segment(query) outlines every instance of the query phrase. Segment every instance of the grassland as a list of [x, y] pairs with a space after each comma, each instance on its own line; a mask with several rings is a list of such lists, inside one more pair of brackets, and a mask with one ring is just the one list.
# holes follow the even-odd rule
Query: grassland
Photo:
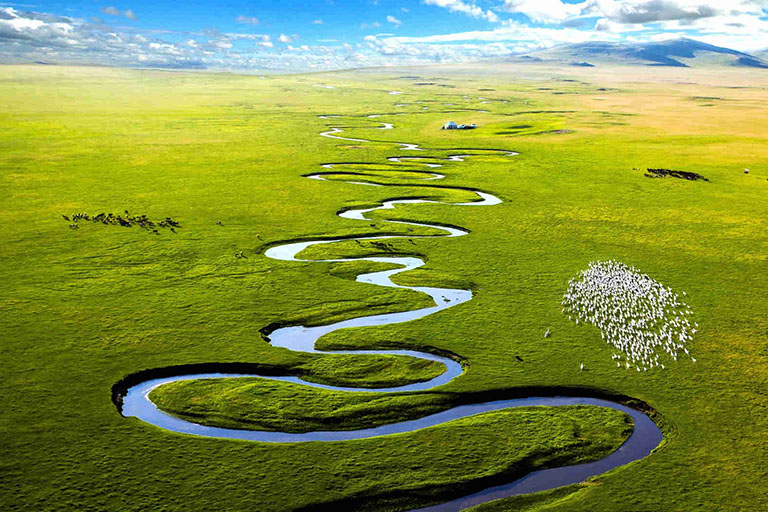
[[[492, 414], [414, 434], [346, 443], [271, 446], [179, 436], [119, 415], [110, 400], [110, 387], [127, 374], [148, 368], [200, 362], [252, 362], [298, 370], [315, 380], [379, 386], [402, 378], [427, 379], [436, 369], [401, 357], [300, 355], [264, 344], [258, 330], [275, 321], [324, 322], [425, 304], [420, 294], [355, 284], [351, 265], [280, 263], [261, 256], [266, 245], [287, 239], [378, 232], [393, 228], [338, 219], [339, 208], [374, 204], [393, 195], [424, 195], [418, 187], [384, 189], [303, 179], [325, 162], [378, 162], [401, 152], [389, 145], [362, 145], [317, 137], [330, 122], [317, 114], [413, 113], [380, 118], [397, 129], [372, 132], [364, 119], [347, 133], [438, 147], [491, 147], [521, 152], [507, 162], [481, 158], [445, 168], [446, 184], [490, 190], [506, 202], [486, 210], [425, 204], [375, 215], [458, 224], [473, 232], [465, 238], [391, 242], [400, 250], [425, 256], [428, 266], [398, 277], [402, 283], [472, 286], [474, 301], [410, 324], [338, 332], [321, 340], [325, 348], [435, 347], [461, 356], [467, 372], [440, 392], [459, 394], [532, 386], [587, 386], [637, 397], [658, 410], [668, 442], [650, 457], [579, 486], [483, 506], [480, 510], [759, 510], [768, 508], [767, 432], [768, 282], [768, 114], [761, 71], [551, 69], [524, 67], [381, 70], [284, 77], [264, 77], [79, 68], [7, 66], [0, 68], [0, 230], [0, 329], [4, 354], [0, 420], [3, 492], [0, 504], [6, 510], [211, 510], [286, 510], [410, 489], [429, 494], [473, 480], [564, 460], [582, 460], [610, 450], [626, 433], [623, 417], [599, 409], [529, 410]], [[610, 257], [635, 266], [677, 291], [685, 290], [701, 328], [690, 347], [698, 363], [680, 362], [661, 372], [635, 373], [616, 369], [596, 328], [570, 323], [558, 305], [567, 281], [594, 260]], [[61, 214], [127, 211], [159, 219], [171, 216], [183, 224], [176, 234], [89, 223], [73, 231]], [[643, 177], [645, 167], [687, 170], [705, 175], [710, 183]], [[338, 397], [354, 422], [376, 420], [376, 407]], [[473, 132], [442, 132], [437, 128], [448, 119], [479, 124]], [[349, 243], [331, 249], [347, 255], [374, 254], [376, 248]], [[327, 404], [293, 420], [297, 429], [310, 427]], [[435, 398], [414, 396], [400, 406], [410, 414]], [[441, 103], [492, 112], [443, 114]], [[306, 409], [312, 397], [295, 395], [294, 409]], [[276, 405], [267, 402], [242, 414], [258, 414]], [[216, 407], [219, 386], [202, 405]], [[278, 387], [271, 398], [284, 398], [290, 389]], [[397, 507], [380, 500], [373, 511]], [[455, 87], [416, 86], [422, 81]]]

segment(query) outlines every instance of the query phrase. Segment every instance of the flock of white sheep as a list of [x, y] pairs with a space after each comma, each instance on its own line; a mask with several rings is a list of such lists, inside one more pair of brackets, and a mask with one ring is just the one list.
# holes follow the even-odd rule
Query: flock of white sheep
[[681, 350], [695, 362], [685, 345], [691, 340], [699, 325], [689, 320], [692, 310], [672, 290], [634, 268], [617, 261], [610, 260], [593, 262], [576, 278], [571, 280], [562, 302], [564, 313], [577, 323], [588, 322], [599, 328], [605, 341], [621, 352], [612, 356], [618, 367], [629, 369], [634, 366], [638, 372], [654, 368], [666, 368], [659, 358], [663, 356], [676, 361]]

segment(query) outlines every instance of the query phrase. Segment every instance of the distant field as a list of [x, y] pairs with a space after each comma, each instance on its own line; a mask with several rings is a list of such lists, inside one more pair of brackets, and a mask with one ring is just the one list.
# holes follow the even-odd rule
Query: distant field
[[[488, 414], [419, 432], [347, 443], [274, 445], [180, 436], [120, 415], [111, 400], [111, 386], [128, 374], [150, 368], [205, 362], [251, 362], [302, 374], [316, 382], [369, 387], [430, 379], [441, 367], [406, 357], [301, 354], [269, 346], [258, 331], [275, 322], [318, 325], [356, 316], [428, 306], [422, 294], [353, 282], [360, 265], [280, 262], [263, 257], [264, 249], [280, 241], [390, 231], [383, 218], [461, 225], [470, 236], [391, 241], [395, 251], [425, 257], [427, 266], [396, 278], [401, 284], [472, 287], [475, 300], [415, 322], [337, 332], [320, 340], [322, 348], [435, 348], [459, 356], [467, 371], [441, 390], [396, 397], [308, 391], [272, 382], [189, 382], [158, 389], [157, 398], [171, 413], [218, 425], [301, 431], [328, 424], [347, 429], [411, 418], [445, 408], [459, 396], [528, 386], [581, 387], [634, 397], [654, 407], [667, 440], [655, 454], [580, 485], [479, 506], [484, 511], [768, 510], [766, 451], [768, 444], [768, 318], [768, 75], [761, 70], [592, 68], [497, 65], [490, 67], [464, 65], [268, 77], [46, 66], [0, 66], [0, 330], [4, 352], [0, 423], [3, 510], [285, 510], [365, 497], [365, 511], [402, 510], [432, 501], [447, 489], [470, 487], [473, 480], [597, 458], [617, 448], [628, 434], [623, 414], [592, 407], [522, 409]], [[685, 291], [700, 328], [689, 348], [697, 363], [682, 358], [662, 371], [635, 372], [617, 368], [596, 327], [570, 322], [559, 304], [570, 280], [596, 259], [632, 264], [677, 292]], [[481, 157], [445, 166], [442, 184], [490, 191], [505, 202], [487, 209], [421, 205], [376, 213], [371, 225], [336, 217], [341, 208], [374, 205], [394, 196], [425, 196], [411, 173], [378, 172], [375, 163], [408, 153], [387, 142], [413, 142], [428, 148], [498, 148], [521, 153], [512, 159]], [[371, 162], [365, 171], [400, 186], [394, 189], [303, 179], [329, 162]], [[174, 219], [181, 227], [140, 228], [70, 220], [80, 212]], [[380, 254], [376, 246], [348, 242], [305, 251], [312, 258]], [[709, 182], [645, 177], [647, 167], [696, 172]], [[345, 136], [381, 140], [373, 145], [318, 137], [337, 123], [346, 126]], [[479, 124], [475, 131], [440, 131], [447, 120]], [[428, 196], [447, 201], [467, 200], [462, 192], [429, 190]], [[369, 113], [395, 128], [373, 131]], [[420, 491], [399, 501], [389, 495], [415, 489]], [[317, 117], [322, 114], [343, 115], [342, 122]]]

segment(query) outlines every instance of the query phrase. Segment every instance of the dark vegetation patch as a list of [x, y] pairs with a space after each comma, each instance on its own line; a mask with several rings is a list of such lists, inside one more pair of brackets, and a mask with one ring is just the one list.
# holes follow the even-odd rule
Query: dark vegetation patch
[[62, 214], [62, 219], [72, 223], [68, 226], [72, 229], [79, 229], [79, 221], [85, 221], [125, 227], [132, 227], [136, 226], [153, 232], [159, 234], [157, 228], [168, 228], [175, 233], [175, 228], [181, 228], [180, 223], [169, 217], [159, 221], [154, 221], [150, 219], [145, 215], [130, 215], [128, 210], [124, 210], [124, 215], [118, 214], [119, 215], [101, 213], [92, 216], [86, 213], [76, 213], [69, 216]]
[[726, 99], [719, 97], [699, 96], [695, 96], [691, 97], [692, 100], [707, 101], [722, 101]]
[[668, 176], [691, 181], [696, 181], [701, 180], [709, 182], [709, 180], [703, 176], [694, 172], [663, 169], [654, 169], [648, 168], [646, 173], [644, 175], [650, 178], [663, 178]]
[[533, 125], [523, 124], [518, 125], [510, 126], [505, 129], [506, 130], [495, 132], [498, 135], [515, 135], [519, 134], [528, 129], [533, 128]]
[[413, 84], [417, 86], [421, 86], [438, 85], [434, 82], [419, 82], [417, 83]]
[[492, 91], [496, 91], [496, 89], [488, 88], [479, 88], [478, 91], [487, 92]]
[[557, 134], [568, 134], [573, 133], [573, 130], [565, 129], [559, 129], [555, 130], [551, 130], [538, 132], [534, 133], [534, 135]]
[[[531, 111], [521, 111], [509, 114], [511, 116], [533, 114], [570, 114], [578, 112], [574, 110], [533, 110]], [[603, 113], [602, 111], [597, 113]]]
[[604, 115], [605, 116], [611, 116], [632, 117], [636, 116], [639, 114], [633, 113], [621, 112], [599, 111], [595, 111], [595, 113]]

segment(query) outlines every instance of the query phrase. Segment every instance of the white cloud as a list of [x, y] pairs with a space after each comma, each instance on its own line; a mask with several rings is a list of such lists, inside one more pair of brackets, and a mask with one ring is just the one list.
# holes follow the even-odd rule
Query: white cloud
[[312, 24], [318, 25], [322, 25], [324, 23], [322, 19], [316, 19], [314, 20], [313, 20]]
[[[272, 40], [270, 36], [266, 34], [256, 34], [234, 33], [224, 33], [223, 37], [236, 40], [238, 39], [247, 40], [262, 41], [264, 42]], [[215, 33], [211, 35], [216, 35]]]
[[690, 0], [632, 0], [628, 1], [604, 0], [597, 3], [595, 12], [612, 21], [630, 24], [642, 24], [668, 20], [688, 20], [718, 16], [722, 11], [717, 5], [717, 0], [712, 1]]
[[[556, 28], [534, 27], [513, 23], [507, 23], [506, 26], [486, 31], [473, 31], [418, 37], [397, 37], [389, 38], [405, 44], [444, 43], [504, 42], [524, 43], [527, 47], [547, 47], [559, 44], [574, 43], [594, 40], [605, 39], [607, 35], [594, 32], [569, 28]], [[609, 36], [610, 39], [616, 39], [616, 36]]]
[[259, 24], [259, 19], [255, 17], [245, 16], [241, 15], [236, 18], [236, 23], [241, 24], [246, 24], [255, 25]]
[[465, 14], [478, 19], [484, 19], [490, 22], [496, 22], [499, 20], [497, 15], [493, 11], [489, 10], [484, 11], [483, 9], [473, 4], [460, 0], [423, 0], [425, 4], [436, 6], [448, 9], [451, 12], [457, 12]]
[[102, 13], [113, 16], [119, 16], [121, 15], [121, 11], [116, 8], [112, 6], [108, 6], [110, 7], [102, 7], [101, 10]]
[[558, 0], [505, 0], [501, 9], [507, 12], [512, 12], [525, 14], [532, 21], [545, 23], [560, 22], [580, 14], [584, 4], [565, 4]]
[[100, 9], [102, 13], [112, 16], [119, 17], [124, 17], [131, 20], [136, 20], [137, 18], [133, 11], [129, 9], [124, 11], [122, 11], [113, 6], [109, 6], [107, 7], [103, 7]]
[[762, 9], [768, 8], [768, 1], [764, 0], [584, 0], [576, 4], [565, 3], [560, 0], [504, 0], [501, 9], [506, 12], [523, 14], [533, 21], [544, 23], [556, 23], [584, 16], [603, 18], [616, 23], [629, 24], [646, 24], [674, 20], [689, 20], [741, 14], [763, 15]]
[[402, 25], [402, 21], [391, 15], [388, 15], [386, 19], [387, 19], [388, 22], [398, 27]]
[[[0, 62], [46, 61], [64, 63], [99, 63], [111, 65], [187, 68], [215, 68], [245, 70], [266, 69], [290, 71], [323, 70], [357, 67], [467, 61], [508, 55], [561, 44], [600, 40], [617, 41], [646, 41], [680, 35], [739, 50], [751, 50], [768, 47], [768, 21], [760, 8], [767, 5], [766, 0], [710, 0], [707, 5], [718, 12], [713, 16], [695, 16], [690, 13], [707, 14], [696, 6], [704, 4], [702, 0], [657, 0], [658, 9], [654, 12], [648, 0], [586, 0], [564, 12], [555, 12], [557, 1], [542, 0], [536, 3], [517, 1], [515, 7], [552, 21], [540, 26], [506, 20], [492, 29], [439, 34], [425, 30], [422, 37], [401, 37], [381, 33], [346, 43], [330, 40], [319, 40], [314, 44], [296, 45], [297, 36], [282, 34], [273, 40], [269, 35], [210, 30], [202, 33], [188, 33], [109, 26], [108, 22], [17, 10], [10, 7], [0, 7]], [[461, 5], [476, 6], [469, 0], [462, 2], [443, 2], [442, 7]], [[506, 11], [513, 3], [508, 0], [498, 12]], [[657, 19], [646, 24], [632, 21]]]

